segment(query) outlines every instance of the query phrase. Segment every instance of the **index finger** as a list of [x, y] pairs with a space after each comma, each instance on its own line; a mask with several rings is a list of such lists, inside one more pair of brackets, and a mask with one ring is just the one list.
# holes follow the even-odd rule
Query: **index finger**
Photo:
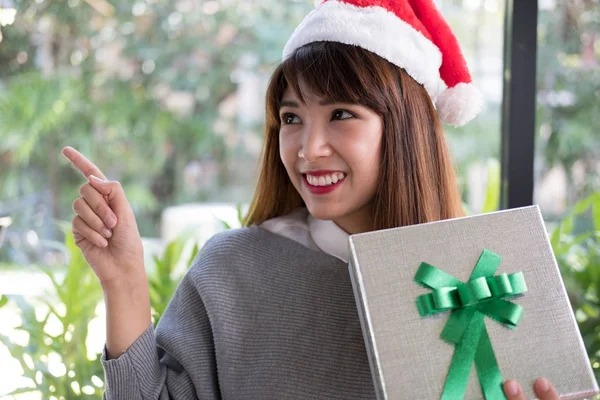
[[89, 179], [90, 175], [93, 175], [97, 177], [102, 179], [107, 180], [106, 176], [102, 173], [98, 167], [90, 161], [77, 150], [69, 146], [67, 146], [62, 150], [62, 154], [74, 165], [74, 167], [82, 173], [86, 179]]

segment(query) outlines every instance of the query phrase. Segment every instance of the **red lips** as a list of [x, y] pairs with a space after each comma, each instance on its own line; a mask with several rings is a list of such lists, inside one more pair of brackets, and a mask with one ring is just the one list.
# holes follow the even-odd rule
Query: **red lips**
[[[317, 195], [323, 195], [331, 192], [336, 189], [345, 181], [345, 177], [337, 182], [330, 185], [323, 186], [319, 186], [311, 185], [308, 180], [305, 172], [303, 178], [304, 183], [310, 192]], [[316, 171], [310, 171], [310, 176], [319, 176], [335, 174], [341, 171], [321, 170]]]

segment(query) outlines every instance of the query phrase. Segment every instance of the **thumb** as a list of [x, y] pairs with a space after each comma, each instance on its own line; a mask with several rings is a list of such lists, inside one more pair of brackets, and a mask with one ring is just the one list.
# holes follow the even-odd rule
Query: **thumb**
[[110, 181], [101, 179], [93, 175], [90, 175], [88, 180], [91, 186], [95, 188], [98, 192], [104, 196], [108, 204], [117, 216], [117, 218], [124, 215], [130, 208], [123, 189], [119, 181]]

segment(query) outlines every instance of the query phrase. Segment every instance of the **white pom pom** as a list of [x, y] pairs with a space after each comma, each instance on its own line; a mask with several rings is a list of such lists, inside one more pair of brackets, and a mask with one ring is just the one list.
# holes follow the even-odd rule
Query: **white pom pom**
[[471, 83], [460, 83], [452, 87], [447, 89], [439, 95], [436, 101], [436, 108], [441, 121], [447, 124], [455, 126], [460, 126], [464, 125], [475, 117], [483, 109], [484, 99], [482, 93]]

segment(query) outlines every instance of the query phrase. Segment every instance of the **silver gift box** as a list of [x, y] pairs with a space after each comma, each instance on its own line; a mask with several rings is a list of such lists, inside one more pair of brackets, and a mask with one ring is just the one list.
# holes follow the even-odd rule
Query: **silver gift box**
[[[562, 398], [574, 399], [591, 398], [599, 391], [549, 240], [539, 208], [533, 206], [468, 217], [353, 235], [349, 238], [350, 256], [349, 267], [378, 399], [418, 399], [429, 400], [440, 399], [455, 347], [442, 340], [440, 334], [450, 313], [445, 312], [422, 319], [416, 307], [416, 297], [432, 291], [414, 283], [415, 274], [422, 262], [433, 265], [463, 282], [467, 281], [483, 249], [488, 249], [501, 256], [501, 262], [496, 274], [523, 272], [528, 290], [524, 295], [507, 299], [524, 307], [524, 313], [517, 327], [511, 330], [486, 316], [485, 322], [503, 379], [517, 379], [523, 387], [528, 398], [535, 398], [532, 386], [537, 377], [546, 377], [554, 384]], [[483, 399], [477, 375], [473, 366], [464, 399]]]

